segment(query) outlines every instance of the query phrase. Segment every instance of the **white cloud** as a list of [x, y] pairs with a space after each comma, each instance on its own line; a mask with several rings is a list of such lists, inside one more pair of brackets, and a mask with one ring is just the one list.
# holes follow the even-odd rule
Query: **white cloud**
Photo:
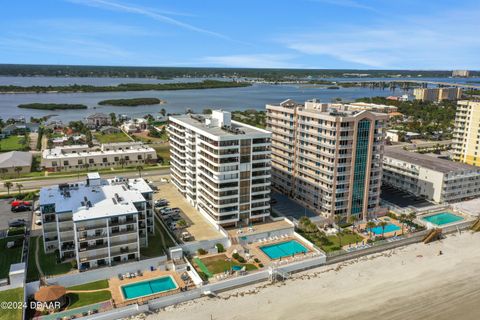
[[205, 34], [216, 37], [225, 39], [230, 40], [230, 38], [222, 34], [212, 31], [194, 26], [190, 24], [181, 21], [168, 16], [168, 15], [172, 15], [159, 10], [157, 10], [126, 4], [121, 3], [109, 0], [67, 0], [68, 2], [90, 6], [104, 9], [114, 11], [118, 11], [130, 13], [144, 16], [152, 19], [157, 21], [173, 25], [178, 27], [196, 32]]
[[427, 69], [480, 68], [480, 60], [477, 55], [480, 50], [480, 39], [477, 34], [480, 29], [480, 11], [453, 11], [446, 13], [433, 14], [429, 17], [408, 17], [386, 21], [374, 23], [373, 27], [365, 27], [361, 25], [343, 25], [334, 27], [327, 31], [323, 30], [319, 32], [311, 31], [299, 34], [291, 34], [283, 36], [278, 40], [288, 48], [300, 53], [314, 57], [329, 57], [361, 67], [386, 68], [418, 68]]
[[302, 66], [291, 61], [296, 57], [294, 55], [284, 54], [239, 54], [237, 55], [209, 56], [201, 59], [200, 63], [205, 63], [211, 66], [218, 66], [246, 68], [301, 68]]

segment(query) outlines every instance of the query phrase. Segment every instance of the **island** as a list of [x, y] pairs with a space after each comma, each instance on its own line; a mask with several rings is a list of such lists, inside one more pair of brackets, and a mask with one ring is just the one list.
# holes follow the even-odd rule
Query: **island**
[[129, 83], [110, 86], [77, 85], [77, 84], [65, 86], [30, 86], [26, 87], [22, 86], [6, 85], [0, 86], [0, 93], [73, 93], [100, 92], [116, 92], [139, 91], [152, 91], [175, 90], [209, 89], [222, 88], [231, 88], [251, 86], [251, 83], [244, 82], [230, 81], [205, 80], [200, 82], [158, 83], [154, 84], [148, 83]]
[[121, 106], [131, 106], [152, 105], [161, 104], [165, 103], [165, 101], [157, 98], [133, 98], [129, 99], [116, 99], [104, 100], [97, 103], [100, 105]]
[[28, 104], [21, 104], [16, 107], [21, 108], [29, 109], [48, 110], [68, 110], [81, 109], [85, 109], [89, 108], [85, 105], [81, 104], [66, 104], [46, 103], [32, 103]]

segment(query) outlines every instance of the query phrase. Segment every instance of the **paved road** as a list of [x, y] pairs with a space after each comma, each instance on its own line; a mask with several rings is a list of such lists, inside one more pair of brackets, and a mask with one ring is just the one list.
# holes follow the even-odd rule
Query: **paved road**
[[[62, 183], [71, 183], [85, 180], [85, 174], [80, 174], [80, 176], [70, 177], [61, 177], [53, 179], [32, 180], [30, 181], [27, 180], [19, 182], [24, 186], [22, 190], [26, 191], [39, 189], [42, 187], [54, 185]], [[161, 177], [169, 174], [169, 168], [165, 169], [161, 169], [144, 171], [142, 173], [142, 177], [148, 177], [149, 180], [158, 181]], [[106, 174], [106, 173], [101, 174], [101, 178], [112, 178], [118, 176], [129, 178], [139, 177], [138, 171], [131, 171], [133, 172], [111, 173]], [[7, 192], [7, 190], [3, 184], [0, 184], [0, 192]]]

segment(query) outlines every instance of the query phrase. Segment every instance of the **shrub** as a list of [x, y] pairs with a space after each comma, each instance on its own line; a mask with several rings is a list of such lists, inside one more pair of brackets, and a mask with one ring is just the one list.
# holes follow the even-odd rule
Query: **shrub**
[[241, 263], [245, 263], [245, 259], [241, 256], [240, 255], [237, 259], [237, 261], [239, 261]]
[[224, 246], [220, 243], [218, 243], [217, 242], [216, 247], [219, 253], [225, 252]]
[[264, 266], [261, 262], [258, 266], [261, 268], [265, 267]]
[[12, 227], [8, 229], [8, 236], [12, 236], [24, 234], [25, 232], [25, 227]]
[[197, 271], [198, 274], [203, 281], [207, 281], [208, 279], [207, 275], [203, 272], [201, 271]]
[[198, 255], [203, 255], [207, 254], [207, 251], [202, 248], [199, 248], [197, 251]]
[[233, 253], [232, 256], [233, 258], [239, 260], [237, 259], [241, 256], [237, 253]]
[[257, 263], [259, 263], [261, 261], [257, 258], [256, 258], [253, 260]]

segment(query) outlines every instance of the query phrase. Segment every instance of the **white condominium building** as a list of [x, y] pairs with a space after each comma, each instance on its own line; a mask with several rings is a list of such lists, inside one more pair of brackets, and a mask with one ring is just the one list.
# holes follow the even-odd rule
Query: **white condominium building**
[[480, 101], [464, 100], [458, 101], [455, 119], [453, 135], [453, 144], [454, 160], [469, 164], [471, 165], [480, 166]]
[[101, 179], [98, 173], [89, 173], [85, 182], [73, 183], [68, 183], [42, 188], [40, 192], [40, 208], [42, 216], [44, 249], [46, 253], [58, 251], [59, 256], [62, 261], [76, 259], [78, 268], [82, 270], [131, 261], [140, 260], [140, 248], [148, 245], [148, 234], [154, 234], [153, 191], [143, 179], [126, 179], [120, 178], [108, 179]]
[[45, 170], [52, 171], [75, 171], [87, 169], [104, 169], [114, 167], [126, 167], [152, 163], [156, 162], [157, 157], [156, 150], [140, 142], [123, 142], [121, 143], [115, 143], [103, 144], [99, 147], [95, 147], [89, 148], [89, 145], [77, 145], [57, 147], [52, 149], [47, 149], [43, 151], [41, 165]]
[[404, 150], [400, 147], [386, 147], [383, 159], [383, 183], [413, 194], [417, 196], [422, 196], [429, 200], [439, 203], [449, 203], [468, 199], [480, 196], [480, 168], [474, 166], [439, 158], [430, 155], [417, 153]]
[[271, 133], [261, 129], [231, 120], [231, 113], [215, 109], [211, 115], [192, 115], [170, 116], [168, 131], [170, 136], [171, 174], [172, 181], [185, 198], [204, 215], [212, 221], [223, 226], [247, 224], [263, 220], [270, 215], [270, 157]]
[[309, 208], [327, 217], [338, 215], [345, 219], [353, 214], [360, 219], [366, 219], [369, 214], [374, 214], [378, 209], [382, 172], [381, 168], [385, 134], [384, 129], [388, 114], [365, 111], [350, 111], [347, 106], [331, 105], [314, 100], [308, 101], [301, 105], [292, 100], [287, 100], [277, 105], [267, 105], [267, 126], [272, 132], [272, 186], [279, 191], [302, 202]]

